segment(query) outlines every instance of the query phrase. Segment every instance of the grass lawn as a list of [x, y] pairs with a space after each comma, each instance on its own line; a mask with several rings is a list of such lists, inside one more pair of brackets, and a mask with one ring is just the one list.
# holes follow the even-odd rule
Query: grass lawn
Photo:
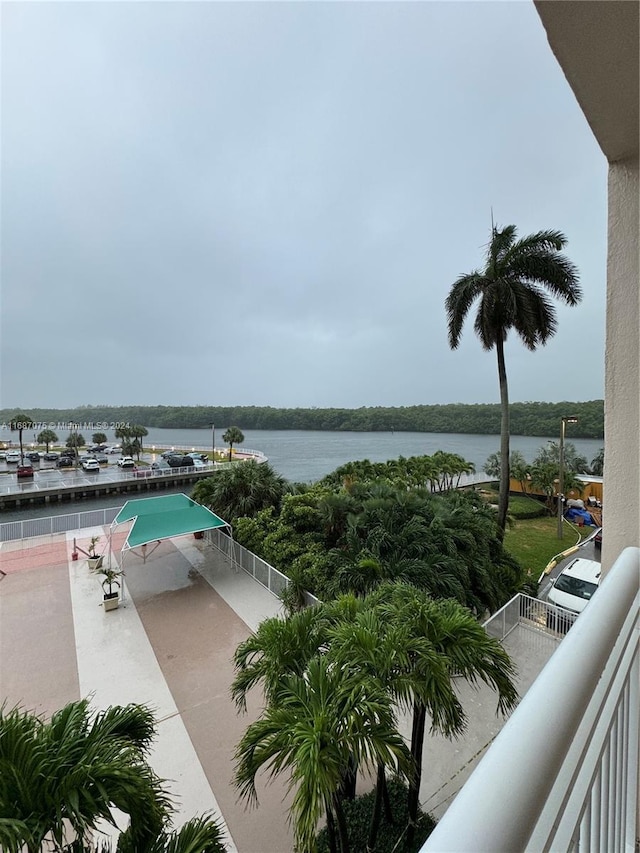
[[559, 540], [557, 536], [557, 519], [553, 517], [541, 517], [532, 519], [515, 521], [513, 527], [506, 530], [504, 542], [506, 550], [513, 555], [536, 581], [549, 561], [558, 553], [576, 544], [583, 539], [588, 537], [593, 531], [591, 527], [576, 528], [570, 527], [565, 523], [563, 540]]

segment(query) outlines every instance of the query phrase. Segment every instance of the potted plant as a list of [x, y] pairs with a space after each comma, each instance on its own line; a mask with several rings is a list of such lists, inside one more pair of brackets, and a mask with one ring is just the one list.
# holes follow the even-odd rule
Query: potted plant
[[103, 555], [96, 555], [96, 546], [100, 539], [100, 536], [93, 536], [90, 541], [88, 552], [89, 553], [88, 562], [89, 567], [92, 571], [101, 568], [103, 561]]
[[105, 611], [117, 609], [119, 605], [121, 585], [118, 578], [122, 577], [124, 573], [118, 568], [112, 568], [101, 566], [91, 570], [102, 578], [101, 583], [103, 590], [103, 604]]

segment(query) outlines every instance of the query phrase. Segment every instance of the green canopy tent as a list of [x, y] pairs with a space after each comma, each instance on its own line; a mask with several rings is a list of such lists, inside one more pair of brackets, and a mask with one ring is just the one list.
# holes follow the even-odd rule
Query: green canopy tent
[[142, 546], [142, 556], [146, 562], [146, 546], [151, 543], [159, 544], [162, 539], [224, 527], [231, 529], [230, 525], [207, 508], [196, 502], [183, 493], [163, 496], [127, 501], [111, 524], [109, 536], [109, 564], [111, 564], [112, 546], [112, 537], [118, 525], [133, 522], [122, 549], [121, 569], [123, 568], [125, 552]]

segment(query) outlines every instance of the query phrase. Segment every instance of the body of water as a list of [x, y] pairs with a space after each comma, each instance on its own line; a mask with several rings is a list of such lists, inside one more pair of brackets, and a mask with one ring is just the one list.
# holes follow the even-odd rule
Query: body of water
[[[475, 465], [477, 472], [481, 471], [489, 455], [499, 450], [499, 436], [438, 433], [394, 432], [258, 431], [246, 430], [244, 443], [240, 446], [262, 451], [268, 458], [275, 470], [291, 481], [306, 482], [316, 481], [346, 462], [363, 459], [379, 462], [404, 456], [430, 455], [439, 450], [458, 454]], [[149, 428], [149, 435], [144, 439], [145, 449], [181, 446], [211, 448], [213, 440], [212, 429], [165, 429]], [[0, 521], [8, 521], [27, 516], [38, 517], [117, 505], [118, 498], [109, 497], [68, 504], [30, 507], [0, 513]], [[541, 447], [550, 440], [559, 441], [559, 436], [546, 438], [538, 437], [511, 436], [511, 449], [520, 451], [528, 461], [532, 461]], [[603, 446], [604, 442], [598, 439], [572, 439], [566, 438], [575, 445], [577, 452], [591, 461]], [[216, 428], [216, 447], [223, 448], [222, 435], [226, 428]], [[17, 440], [17, 434], [8, 433], [0, 435], [0, 440]], [[25, 433], [23, 440], [26, 446], [32, 438]], [[116, 441], [110, 433], [109, 441]], [[90, 440], [90, 431], [84, 437]]]
[[[276, 470], [289, 480], [305, 482], [316, 481], [346, 462], [363, 459], [379, 462], [404, 456], [431, 455], [439, 450], [459, 454], [481, 470], [489, 455], [499, 450], [500, 438], [496, 435], [478, 435], [439, 433], [394, 432], [258, 431], [246, 430], [243, 446], [262, 451]], [[212, 430], [170, 430], [150, 428], [144, 446], [169, 447], [179, 445], [212, 447]], [[527, 461], [532, 461], [541, 447], [551, 440], [559, 441], [559, 436], [546, 438], [538, 437], [511, 436], [511, 450], [521, 451]], [[604, 441], [596, 439], [574, 439], [566, 438], [576, 446], [577, 452], [591, 461], [603, 446]], [[216, 429], [216, 447], [222, 448], [223, 429]]]

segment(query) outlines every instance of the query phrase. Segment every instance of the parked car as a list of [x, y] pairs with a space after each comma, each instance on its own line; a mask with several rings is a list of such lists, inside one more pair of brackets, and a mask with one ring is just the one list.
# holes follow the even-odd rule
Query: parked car
[[193, 458], [188, 456], [169, 456], [166, 461], [172, 468], [189, 467], [195, 467], [195, 464]]
[[191, 457], [193, 459], [193, 463], [196, 468], [206, 468], [207, 466], [206, 462], [204, 462], [201, 458]]
[[99, 445], [95, 445], [89, 448], [89, 451], [93, 454], [100, 453], [104, 453], [107, 448], [107, 445], [103, 444]]
[[191, 452], [187, 454], [185, 455], [187, 455], [194, 459], [201, 460], [199, 461], [207, 462], [208, 458], [207, 454], [199, 452]]
[[26, 454], [26, 456], [30, 461], [35, 462], [39, 462], [41, 457], [39, 452], [37, 451], [31, 451]]
[[600, 582], [601, 564], [595, 561], [581, 558], [576, 558], [569, 563], [552, 582], [548, 597], [550, 603], [557, 605], [560, 609], [557, 614], [550, 611], [547, 616], [547, 622], [549, 626], [557, 630], [567, 630], [587, 605], [597, 590]]
[[182, 451], [169, 450], [162, 452], [161, 457], [166, 460], [170, 457], [178, 457], [182, 458], [184, 454]]
[[171, 469], [171, 465], [164, 459], [159, 460], [151, 464], [151, 469], [162, 471], [166, 471]]
[[54, 451], [49, 451], [51, 452], [47, 452], [43, 455], [43, 459], [46, 461], [56, 461], [59, 459], [60, 455], [59, 453]]
[[6, 463], [19, 463], [21, 459], [20, 452], [18, 451], [9, 451], [6, 455]]
[[75, 466], [75, 460], [68, 456], [61, 456], [56, 463], [57, 468], [69, 468]]
[[100, 466], [97, 460], [91, 457], [88, 457], [81, 460], [81, 464], [84, 471], [91, 472], [100, 471]]
[[117, 463], [119, 467], [123, 468], [127, 468], [131, 469], [136, 467], [136, 464], [134, 458], [130, 456], [123, 456]]
[[121, 453], [121, 446], [119, 445], [116, 445], [105, 448], [104, 452], [111, 455]]
[[6, 458], [6, 451], [2, 450], [0, 450], [0, 460], [5, 460]]
[[28, 461], [26, 460], [18, 464], [17, 471], [17, 478], [32, 478], [34, 475], [34, 471], [33, 466], [30, 460]]
[[104, 465], [108, 465], [109, 461], [108, 456], [104, 453], [97, 453], [93, 456], [98, 462], [99, 464]]

